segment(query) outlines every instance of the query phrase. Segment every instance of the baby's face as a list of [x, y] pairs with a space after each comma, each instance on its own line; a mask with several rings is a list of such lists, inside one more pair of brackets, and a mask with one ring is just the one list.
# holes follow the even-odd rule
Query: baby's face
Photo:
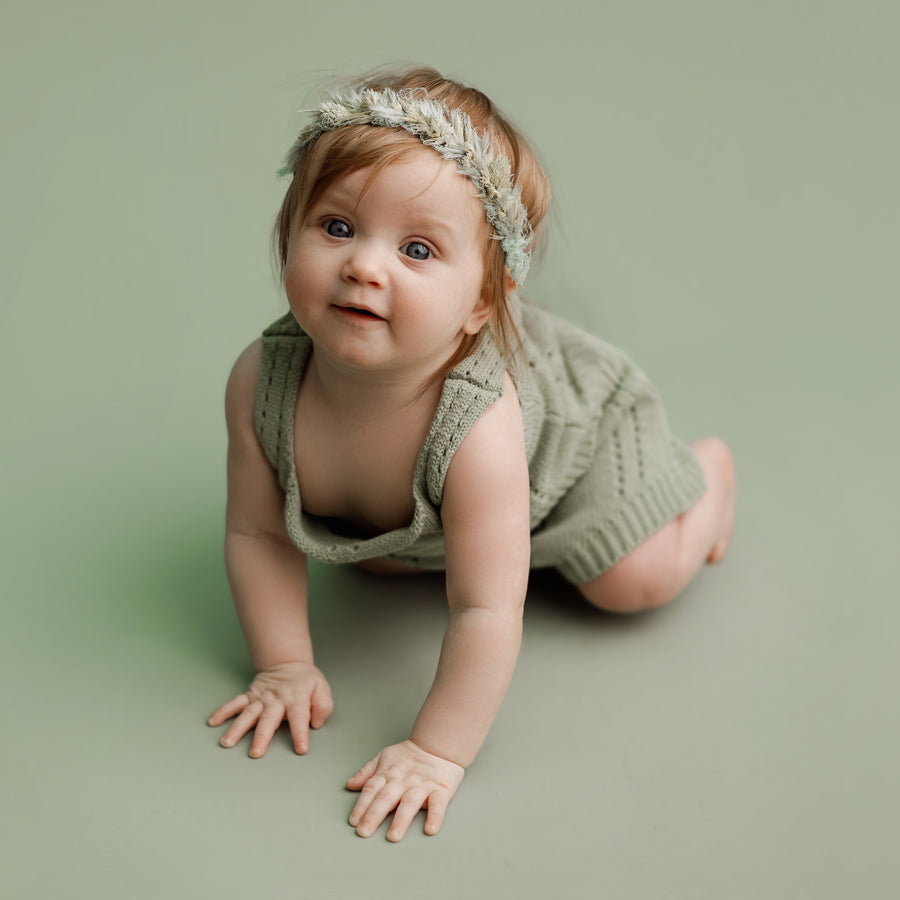
[[285, 271], [286, 290], [293, 315], [312, 339], [316, 350], [346, 368], [424, 378], [439, 370], [451, 357], [465, 334], [475, 334], [488, 318], [489, 306], [482, 292], [484, 247], [491, 233], [473, 184], [451, 163], [424, 147], [386, 167], [367, 185], [372, 170], [364, 169], [337, 179], [311, 207], [303, 223], [295, 225], [289, 245]]

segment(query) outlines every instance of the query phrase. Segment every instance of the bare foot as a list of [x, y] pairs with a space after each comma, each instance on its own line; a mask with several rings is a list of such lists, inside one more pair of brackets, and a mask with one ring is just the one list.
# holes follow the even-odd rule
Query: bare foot
[[717, 504], [720, 510], [720, 519], [715, 542], [706, 559], [706, 563], [713, 564], [720, 562], [724, 557], [733, 533], [735, 514], [735, 475], [733, 457], [727, 445], [718, 438], [710, 437], [691, 444], [691, 448], [700, 462], [705, 474], [709, 490], [717, 495]]

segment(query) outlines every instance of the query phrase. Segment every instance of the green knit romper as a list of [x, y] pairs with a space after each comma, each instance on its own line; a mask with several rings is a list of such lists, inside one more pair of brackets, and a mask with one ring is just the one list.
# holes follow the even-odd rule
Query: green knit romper
[[[524, 416], [526, 453], [529, 464], [532, 568], [553, 567], [572, 583], [581, 584], [597, 576], [669, 521], [691, 507], [706, 489], [703, 474], [692, 452], [670, 432], [659, 396], [647, 377], [621, 351], [549, 313], [526, 304], [516, 304], [515, 315], [525, 350], [511, 372]], [[474, 351], [447, 376], [431, 426], [419, 453], [412, 486], [414, 513], [408, 526], [377, 535], [356, 534], [337, 523], [304, 513], [293, 458], [294, 413], [299, 386], [313, 345], [289, 313], [267, 328], [262, 337], [262, 361], [255, 408], [255, 431], [285, 495], [285, 521], [291, 541], [308, 557], [331, 563], [351, 563], [382, 556], [427, 570], [444, 568], [444, 546], [440, 517], [443, 486], [451, 460], [472, 424], [502, 393], [506, 365], [489, 334], [485, 334]]]

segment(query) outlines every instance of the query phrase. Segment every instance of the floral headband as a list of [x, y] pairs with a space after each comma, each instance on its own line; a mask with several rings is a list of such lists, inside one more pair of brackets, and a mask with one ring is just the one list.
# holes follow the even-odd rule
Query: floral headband
[[345, 126], [365, 124], [384, 127], [399, 127], [418, 138], [446, 159], [455, 161], [460, 171], [474, 183], [488, 220], [501, 243], [512, 280], [521, 285], [528, 271], [533, 233], [518, 188], [514, 184], [509, 160], [503, 155], [492, 152], [489, 140], [478, 132], [465, 112], [457, 109], [448, 109], [442, 102], [412, 95], [409, 91], [351, 89], [333, 94], [314, 111], [315, 118], [301, 132], [288, 154], [279, 175], [294, 175], [307, 148], [323, 133]]

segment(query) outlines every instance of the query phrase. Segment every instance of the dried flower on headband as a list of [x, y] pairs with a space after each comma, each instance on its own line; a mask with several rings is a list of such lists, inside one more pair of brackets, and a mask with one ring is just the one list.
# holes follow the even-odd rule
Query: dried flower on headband
[[399, 127], [418, 138], [446, 159], [455, 161], [460, 171], [474, 183], [488, 219], [503, 249], [511, 278], [520, 286], [529, 270], [533, 233], [518, 189], [514, 184], [509, 159], [493, 151], [487, 138], [479, 133], [465, 112], [457, 109], [448, 109], [443, 103], [404, 91], [366, 89], [334, 93], [314, 111], [314, 119], [301, 132], [288, 154], [280, 175], [295, 174], [306, 149], [323, 133], [346, 126], [364, 124], [383, 127]]

